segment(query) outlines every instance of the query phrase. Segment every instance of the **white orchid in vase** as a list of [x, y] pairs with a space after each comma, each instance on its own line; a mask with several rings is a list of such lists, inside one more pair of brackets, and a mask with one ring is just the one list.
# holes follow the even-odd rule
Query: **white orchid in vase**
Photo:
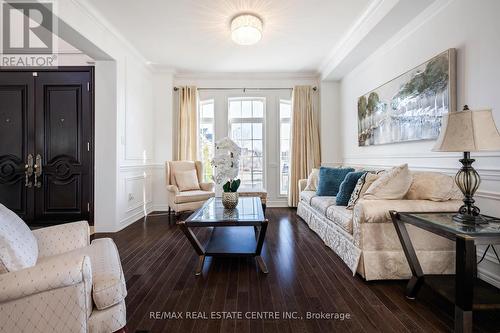
[[232, 208], [236, 207], [238, 200], [237, 191], [241, 183], [240, 179], [237, 179], [239, 171], [239, 162], [241, 154], [241, 148], [234, 142], [230, 139], [226, 137], [215, 143], [215, 152], [214, 157], [211, 163], [215, 170], [213, 179], [217, 185], [222, 186], [223, 192], [223, 203], [226, 208]]
[[241, 154], [241, 148], [234, 142], [230, 139], [226, 137], [215, 143], [215, 152], [214, 157], [211, 162], [211, 164], [215, 169], [214, 175], [213, 177], [216, 184], [220, 185], [224, 184], [224, 188], [225, 192], [236, 192], [237, 188], [231, 191], [226, 191], [226, 188], [233, 189], [232, 183], [240, 182], [237, 178], [239, 171], [239, 162]]

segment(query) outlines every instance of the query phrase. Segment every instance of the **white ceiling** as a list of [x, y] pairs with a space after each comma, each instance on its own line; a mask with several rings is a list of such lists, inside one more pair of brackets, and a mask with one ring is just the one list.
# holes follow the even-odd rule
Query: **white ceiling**
[[[92, 6], [149, 61], [155, 65], [169, 67], [181, 72], [318, 72], [322, 64], [360, 18], [374, 0], [151, 0], [147, 1], [129, 0], [87, 0]], [[264, 22], [263, 38], [258, 44], [251, 46], [239, 46], [231, 41], [229, 27], [231, 18], [242, 12], [251, 12], [260, 16]]]

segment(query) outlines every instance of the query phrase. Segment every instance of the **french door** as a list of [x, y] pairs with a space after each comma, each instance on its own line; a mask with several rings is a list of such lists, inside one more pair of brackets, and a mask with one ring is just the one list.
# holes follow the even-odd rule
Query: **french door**
[[29, 224], [53, 224], [85, 219], [93, 223], [93, 95], [91, 89], [93, 85], [93, 68], [84, 68], [68, 68], [55, 71], [0, 71], [0, 203], [13, 210]]

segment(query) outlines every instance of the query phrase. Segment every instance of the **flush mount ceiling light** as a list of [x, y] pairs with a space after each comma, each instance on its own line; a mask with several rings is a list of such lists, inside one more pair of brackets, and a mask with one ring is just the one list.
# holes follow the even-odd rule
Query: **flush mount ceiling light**
[[241, 45], [251, 45], [257, 43], [262, 37], [262, 31], [263, 25], [262, 20], [258, 17], [254, 15], [248, 14], [241, 14], [232, 19], [231, 24], [231, 37], [234, 42]]

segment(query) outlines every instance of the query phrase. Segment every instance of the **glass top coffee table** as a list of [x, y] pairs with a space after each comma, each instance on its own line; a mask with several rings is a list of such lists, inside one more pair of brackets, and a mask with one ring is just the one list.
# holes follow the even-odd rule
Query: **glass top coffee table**
[[[267, 267], [261, 256], [262, 248], [265, 238], [268, 222], [264, 215], [260, 198], [254, 197], [241, 197], [237, 206], [235, 209], [225, 209], [220, 198], [211, 198], [199, 209], [192, 214], [187, 220], [178, 222], [179, 226], [193, 247], [199, 257], [198, 263], [195, 271], [195, 275], [201, 274], [206, 256], [217, 257], [255, 257], [257, 263], [263, 273], [268, 273]], [[201, 227], [212, 228], [212, 233], [207, 243], [203, 246], [194, 234], [192, 229]]]

